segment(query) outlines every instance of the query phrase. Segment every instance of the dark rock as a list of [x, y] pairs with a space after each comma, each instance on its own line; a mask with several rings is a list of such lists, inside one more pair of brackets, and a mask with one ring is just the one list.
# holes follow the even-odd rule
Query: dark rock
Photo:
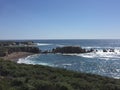
[[6, 53], [2, 52], [0, 52], [0, 57], [2, 57], [6, 56]]
[[0, 57], [7, 56], [5, 55], [10, 54], [14, 52], [25, 52], [36, 53], [40, 53], [42, 51], [37, 47], [4, 47], [0, 48]]
[[87, 53], [86, 49], [82, 49], [81, 47], [69, 46], [65, 46], [67, 47], [57, 47], [57, 48], [52, 50], [52, 53]]
[[114, 52], [114, 49], [110, 49], [110, 52]]
[[14, 52], [25, 52], [36, 53], [40, 53], [41, 51], [39, 48], [34, 46], [34, 42], [30, 41], [19, 42], [9, 41], [1, 41], [0, 44], [0, 57], [1, 57], [5, 56]]
[[51, 52], [48, 51], [48, 50], [46, 50], [40, 53], [46, 54]]
[[95, 50], [91, 48], [92, 49], [86, 51], [89, 52], [87, 53], [92, 52]]
[[103, 52], [107, 52], [107, 50], [105, 49], [103, 49]]

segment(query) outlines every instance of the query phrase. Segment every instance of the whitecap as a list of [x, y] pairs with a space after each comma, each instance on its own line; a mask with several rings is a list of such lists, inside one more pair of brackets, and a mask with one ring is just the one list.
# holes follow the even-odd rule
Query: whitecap
[[17, 62], [17, 63], [22, 64], [26, 64], [39, 65], [49, 66], [54, 67], [56, 65], [52, 64], [43, 62], [38, 62], [40, 61], [36, 62], [35, 58], [39, 57], [41, 55], [39, 54], [34, 54], [36, 55], [31, 55], [24, 58], [20, 58]]
[[95, 58], [107, 60], [115, 60], [120, 59], [120, 49], [114, 49], [112, 50], [114, 51], [110, 51], [113, 49], [104, 49], [107, 51], [105, 52], [104, 53], [103, 49], [98, 49], [100, 50], [97, 49], [92, 52], [88, 53], [76, 54], [78, 53], [70, 54], [62, 54], [64, 55], [77, 56], [83, 57], [86, 58]]
[[65, 64], [61, 64], [64, 66], [71, 66], [73, 64], [67, 63]]
[[88, 53], [84, 54], [79, 54], [75, 56], [78, 56], [86, 58], [95, 58], [96, 56], [96, 55], [91, 53]]
[[103, 47], [91, 46], [85, 46], [87, 47], [83, 46], [82, 48], [88, 49], [95, 48], [96, 49], [103, 48]]
[[120, 72], [120, 69], [116, 69], [117, 72]]
[[39, 65], [48, 66], [54, 67], [56, 65], [52, 64], [43, 62], [39, 62], [35, 64]]
[[66, 45], [62, 45], [58, 44], [56, 46], [60, 47], [64, 47]]
[[51, 45], [53, 44], [43, 43], [34, 43], [38, 46], [44, 46]]
[[65, 53], [61, 55], [70, 56], [75, 56], [80, 55], [75, 53], [73, 54], [69, 53]]
[[116, 77], [118, 76], [112, 78], [119, 79], [120, 79], [120, 77]]
[[35, 55], [31, 55], [24, 58], [19, 58], [17, 62], [18, 63], [19, 63], [32, 64], [33, 64], [35, 63], [31, 60], [34, 58], [39, 56], [41, 54], [33, 54]]
[[34, 63], [26, 58], [20, 58], [17, 62], [17, 63], [22, 64], [34, 64]]

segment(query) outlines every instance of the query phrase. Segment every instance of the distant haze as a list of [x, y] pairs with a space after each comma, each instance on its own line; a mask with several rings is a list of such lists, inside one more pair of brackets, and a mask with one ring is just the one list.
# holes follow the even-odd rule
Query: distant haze
[[120, 0], [0, 0], [0, 40], [7, 39], [120, 39]]

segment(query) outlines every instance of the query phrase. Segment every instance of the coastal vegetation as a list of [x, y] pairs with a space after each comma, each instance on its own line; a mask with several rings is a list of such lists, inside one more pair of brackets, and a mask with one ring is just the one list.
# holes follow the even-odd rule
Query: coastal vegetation
[[68, 71], [64, 69], [48, 67], [49, 66], [33, 65], [17, 64], [17, 63], [5, 60], [0, 60], [0, 90], [120, 90], [120, 80], [115, 79], [106, 77], [104, 77], [97, 75], [88, 74], [71, 71]]
[[[17, 64], [16, 62], [12, 62], [9, 60], [0, 59], [0, 90], [120, 90], [120, 80], [101, 76], [92, 74], [76, 72], [75, 71], [71, 71], [59, 68], [48, 67], [48, 66], [35, 65]], [[74, 46], [57, 47], [51, 51], [46, 51], [42, 52], [39, 48], [35, 46], [33, 42], [0, 42], [0, 57], [6, 56], [12, 53], [17, 52], [21, 52], [40, 53], [86, 53], [94, 51], [93, 49], [87, 50], [80, 47]], [[104, 52], [106, 52], [105, 49]]]

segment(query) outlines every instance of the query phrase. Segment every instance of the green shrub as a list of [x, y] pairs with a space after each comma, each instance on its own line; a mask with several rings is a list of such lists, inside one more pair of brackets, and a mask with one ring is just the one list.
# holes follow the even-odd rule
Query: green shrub
[[118, 80], [111, 78], [104, 77], [97, 75], [88, 74], [75, 72], [71, 71], [68, 71], [64, 69], [54, 68], [46, 66], [37, 65], [33, 65], [17, 64], [13, 62], [8, 61], [0, 60], [0, 90], [120, 90], [120, 80]]

